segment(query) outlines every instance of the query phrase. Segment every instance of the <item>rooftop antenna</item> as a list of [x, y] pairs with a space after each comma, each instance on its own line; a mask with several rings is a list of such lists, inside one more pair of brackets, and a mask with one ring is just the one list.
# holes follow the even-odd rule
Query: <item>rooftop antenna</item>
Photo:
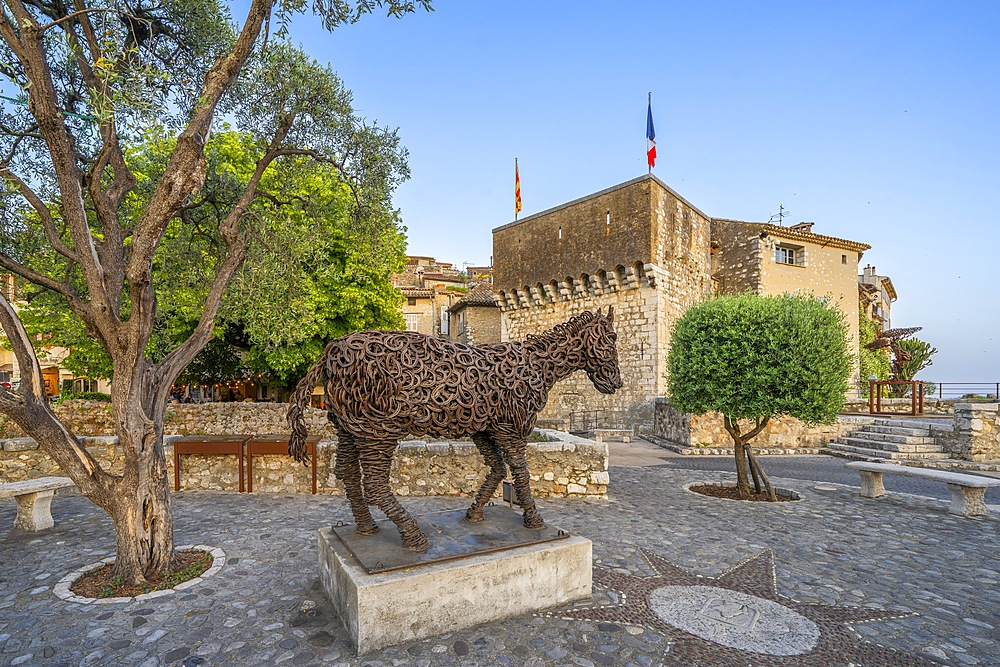
[[781, 205], [779, 205], [779, 214], [772, 214], [768, 222], [770, 224], [774, 223], [776, 218], [779, 226], [783, 226], [783, 218], [789, 216], [790, 212]]

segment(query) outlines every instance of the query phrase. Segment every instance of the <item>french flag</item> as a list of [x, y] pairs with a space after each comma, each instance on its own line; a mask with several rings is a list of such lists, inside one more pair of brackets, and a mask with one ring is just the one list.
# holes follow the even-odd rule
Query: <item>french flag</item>
[[647, 143], [647, 161], [650, 169], [655, 166], [656, 152], [655, 134], [651, 109], [651, 93], [647, 110], [647, 127], [646, 131]]

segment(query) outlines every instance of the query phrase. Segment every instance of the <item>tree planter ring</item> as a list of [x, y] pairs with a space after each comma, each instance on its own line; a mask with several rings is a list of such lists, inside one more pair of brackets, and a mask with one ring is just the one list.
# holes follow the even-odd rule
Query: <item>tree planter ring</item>
[[736, 482], [698, 481], [685, 484], [681, 487], [688, 493], [704, 498], [709, 498], [713, 500], [718, 500], [743, 503], [747, 503], [755, 505], [778, 505], [788, 502], [796, 502], [801, 500], [805, 497], [798, 492], [790, 489], [776, 486], [773, 486], [776, 496], [786, 498], [775, 502], [765, 501], [742, 500], [727, 498], [721, 498], [704, 494], [691, 490], [691, 487], [700, 486], [715, 486], [732, 488], [736, 488]]
[[226, 555], [221, 548], [202, 545], [184, 545], [175, 547], [176, 551], [195, 549], [207, 552], [212, 556], [213, 562], [209, 569], [197, 577], [181, 583], [172, 588], [159, 590], [131, 597], [88, 598], [77, 595], [70, 590], [71, 586], [81, 577], [88, 572], [103, 566], [116, 560], [114, 556], [107, 557], [97, 562], [82, 567], [66, 575], [54, 586], [53, 591], [56, 596], [66, 601], [81, 604], [114, 604], [148, 600], [160, 597], [195, 586], [204, 580], [218, 573], [226, 561]]

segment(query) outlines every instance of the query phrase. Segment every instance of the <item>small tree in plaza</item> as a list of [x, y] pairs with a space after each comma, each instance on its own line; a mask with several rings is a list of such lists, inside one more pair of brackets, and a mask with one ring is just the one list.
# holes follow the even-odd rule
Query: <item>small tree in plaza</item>
[[748, 293], [714, 298], [690, 308], [675, 326], [668, 359], [670, 400], [679, 411], [701, 414], [712, 410], [722, 413], [725, 427], [734, 443], [739, 498], [750, 499], [750, 477], [759, 493], [763, 487], [771, 501], [776, 499], [774, 489], [752, 451], [750, 443], [775, 416], [788, 415], [810, 423], [833, 423], [845, 398], [853, 361], [847, 341], [848, 329], [841, 312], [813, 296], [799, 295], [762, 296]]

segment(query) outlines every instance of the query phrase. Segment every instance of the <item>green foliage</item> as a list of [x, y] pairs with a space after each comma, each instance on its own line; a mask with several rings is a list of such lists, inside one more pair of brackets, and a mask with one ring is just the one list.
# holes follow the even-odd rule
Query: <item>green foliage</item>
[[928, 343], [915, 338], [909, 338], [898, 341], [899, 348], [910, 354], [911, 359], [905, 361], [901, 360], [898, 366], [896, 380], [914, 380], [918, 373], [932, 364], [931, 357], [938, 351]]
[[[362, 328], [401, 328], [400, 294], [391, 284], [391, 274], [400, 271], [405, 260], [405, 239], [397, 212], [386, 205], [369, 205], [362, 220], [351, 189], [333, 166], [299, 156], [272, 164], [258, 187], [265, 194], [252, 205], [254, 240], [249, 247], [245, 263], [226, 292], [213, 339], [177, 381], [210, 384], [261, 374], [269, 381], [284, 384], [297, 380], [321, 353], [328, 340]], [[213, 135], [206, 148], [207, 180], [199, 198], [172, 220], [156, 254], [153, 273], [159, 305], [147, 355], [156, 362], [194, 331], [216, 269], [224, 256], [224, 246], [217, 232], [219, 221], [241, 195], [263, 150], [250, 135], [225, 129]], [[111, 379], [111, 358], [56, 294], [29, 288], [30, 304], [20, 312], [29, 333], [47, 335], [38, 345], [58, 345], [72, 351], [62, 364], [78, 376]], [[146, 142], [127, 155], [138, 182], [123, 206], [124, 216], [136, 220], [164, 171], [175, 141], [162, 127], [149, 130]], [[32, 266], [44, 271], [50, 256], [41, 252], [32, 255]]]
[[791, 295], [767, 296], [742, 294], [715, 298], [691, 307], [675, 326], [668, 361], [670, 399], [678, 410], [700, 414], [714, 409], [733, 419], [761, 419], [779, 415], [790, 415], [811, 423], [832, 423], [843, 403], [852, 366], [847, 340], [847, 327], [839, 311], [811, 296]]
[[[890, 358], [883, 350], [871, 350], [866, 347], [875, 340], [879, 332], [879, 326], [872, 320], [863, 314], [859, 318], [859, 361], [861, 382], [866, 386], [869, 378], [874, 375], [878, 380], [888, 380], [891, 370]], [[862, 314], [864, 309], [859, 309]]]

